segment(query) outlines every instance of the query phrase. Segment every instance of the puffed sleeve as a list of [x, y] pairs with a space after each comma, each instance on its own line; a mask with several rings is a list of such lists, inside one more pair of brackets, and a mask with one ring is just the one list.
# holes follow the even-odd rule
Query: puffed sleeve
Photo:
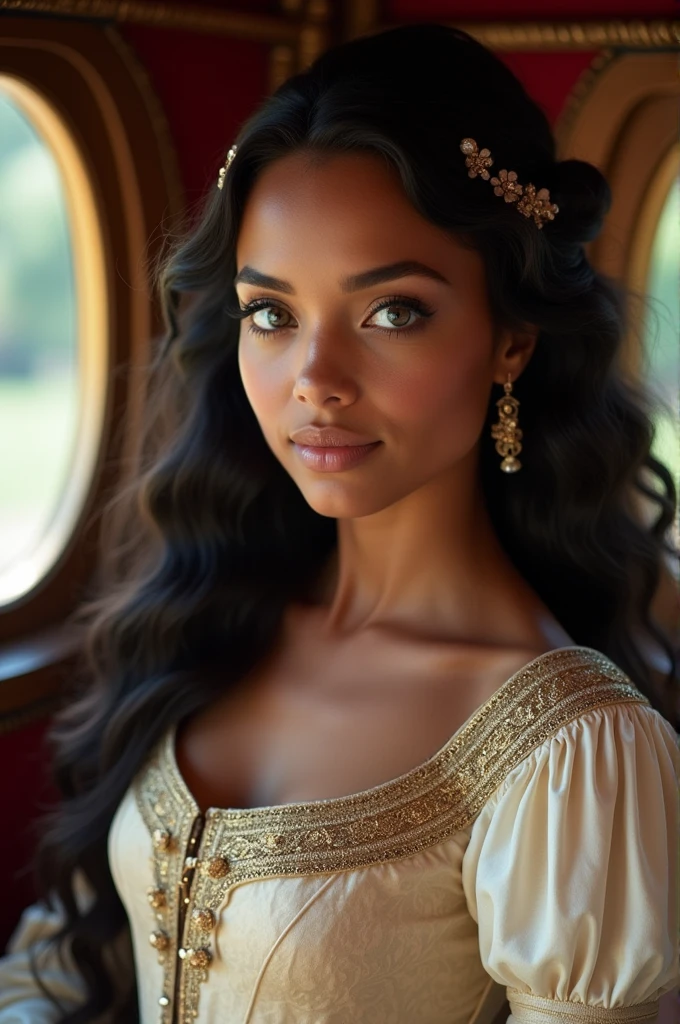
[[479, 951], [484, 968], [495, 981], [505, 986], [511, 1012], [507, 1024], [549, 1024], [656, 1020], [660, 997], [680, 984], [680, 747], [678, 735], [661, 714], [647, 704], [619, 702], [591, 710], [565, 725], [510, 771], [473, 823], [463, 860], [463, 887], [469, 911], [478, 925]]
[[[86, 996], [85, 983], [67, 948], [59, 949], [48, 940], [63, 926], [64, 913], [57, 899], [53, 911], [43, 902], [34, 903], [25, 910], [8, 944], [6, 955], [0, 959], [0, 1024], [53, 1024], [61, 1019], [63, 1014], [55, 1003], [41, 988], [31, 970], [31, 956], [34, 957], [41, 981], [64, 1009], [73, 1010], [84, 1003]], [[110, 967], [116, 970], [118, 978], [125, 977], [125, 967], [130, 955], [128, 948], [129, 938], [124, 935], [104, 952], [104, 957]], [[92, 899], [92, 894], [83, 875], [76, 873], [73, 890], [79, 907], [85, 909]], [[108, 1018], [104, 1015], [97, 1018], [98, 1024], [106, 1024]]]
[[57, 1007], [41, 990], [31, 971], [30, 954], [33, 949], [39, 974], [48, 989], [65, 1009], [73, 1010], [84, 1001], [85, 993], [84, 983], [67, 953], [61, 963], [56, 949], [48, 944], [49, 938], [56, 933], [63, 923], [62, 914], [58, 908], [52, 911], [40, 901], [25, 910], [7, 948], [7, 953], [0, 961], [0, 1024], [51, 1024], [62, 1017]]

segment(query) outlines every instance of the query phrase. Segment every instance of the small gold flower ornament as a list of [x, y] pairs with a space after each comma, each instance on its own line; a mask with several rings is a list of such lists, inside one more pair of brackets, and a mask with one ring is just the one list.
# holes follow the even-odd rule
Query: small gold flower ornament
[[478, 176], [490, 181], [496, 195], [504, 197], [505, 202], [515, 202], [518, 210], [526, 217], [532, 217], [539, 229], [543, 228], [545, 220], [553, 220], [560, 207], [550, 202], [549, 190], [545, 188], [538, 190], [531, 182], [524, 186], [518, 182], [516, 171], [500, 170], [497, 177], [490, 177], [488, 169], [494, 163], [488, 148], [479, 149], [475, 139], [465, 137], [460, 144], [460, 149], [466, 156], [465, 162], [468, 169], [468, 176], [472, 178]]
[[233, 145], [229, 150], [224, 164], [219, 171], [218, 180], [218, 187], [221, 191], [223, 187], [225, 178], [228, 168], [232, 161], [237, 150], [237, 146]]
[[[504, 169], [500, 170], [497, 177], [491, 178], [488, 169], [494, 161], [488, 148], [479, 149], [476, 141], [471, 138], [464, 138], [460, 143], [460, 149], [466, 156], [465, 162], [468, 169], [468, 176], [472, 178], [479, 176], [493, 185], [495, 194], [504, 198], [505, 202], [514, 202], [518, 210], [526, 217], [532, 217], [538, 228], [542, 229], [546, 220], [553, 220], [560, 207], [550, 202], [549, 190], [545, 188], [538, 189], [531, 182], [523, 186], [517, 179], [517, 172]], [[222, 190], [227, 171], [237, 151], [237, 145], [231, 145], [225, 163], [220, 169], [218, 177], [218, 188]]]
[[504, 195], [505, 202], [510, 202], [517, 201], [522, 194], [523, 188], [517, 181], [517, 175], [515, 171], [508, 171], [504, 169], [499, 172], [499, 176], [490, 179], [492, 185], [494, 185], [494, 193], [499, 196]]

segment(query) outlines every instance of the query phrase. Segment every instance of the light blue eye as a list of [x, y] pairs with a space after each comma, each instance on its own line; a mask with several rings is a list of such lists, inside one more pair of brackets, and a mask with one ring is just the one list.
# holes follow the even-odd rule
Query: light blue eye
[[[408, 319], [413, 315], [417, 320], [417, 317], [414, 311], [404, 306], [392, 305], [376, 311], [373, 316], [385, 313], [390, 323], [377, 326], [400, 328], [405, 328], [411, 325], [412, 321]], [[399, 322], [400, 317], [403, 321], [404, 315], [406, 318], [406, 323]]]
[[[265, 331], [274, 330], [278, 328], [288, 326], [284, 323], [272, 322], [275, 318], [283, 316], [290, 316], [287, 312], [280, 307], [272, 306], [257, 309], [252, 315], [252, 321], [257, 328]], [[264, 314], [264, 323], [257, 323], [255, 318], [260, 314]]]

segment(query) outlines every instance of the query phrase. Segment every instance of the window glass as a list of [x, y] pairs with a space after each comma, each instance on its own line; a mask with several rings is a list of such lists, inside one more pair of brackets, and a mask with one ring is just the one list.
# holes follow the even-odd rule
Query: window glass
[[[646, 291], [651, 299], [645, 334], [645, 366], [651, 388], [659, 402], [655, 420], [656, 429], [653, 453], [668, 466], [680, 492], [680, 176], [676, 176], [667, 194], [656, 229], [652, 247]], [[675, 542], [680, 543], [677, 521], [674, 525]]]
[[[101, 364], [103, 288], [101, 284], [101, 245], [82, 163], [65, 125], [52, 108], [26, 84], [0, 74], [0, 606], [17, 599], [35, 587], [54, 564], [72, 532], [92, 470], [94, 442], [98, 441], [97, 417], [92, 418], [92, 399], [98, 408], [103, 404], [101, 372], [92, 373], [93, 364]], [[80, 271], [85, 251], [91, 263], [89, 288]], [[88, 415], [96, 435], [83, 442], [82, 435]], [[81, 189], [82, 207], [72, 201]], [[92, 329], [85, 339], [82, 332], [87, 321]]]

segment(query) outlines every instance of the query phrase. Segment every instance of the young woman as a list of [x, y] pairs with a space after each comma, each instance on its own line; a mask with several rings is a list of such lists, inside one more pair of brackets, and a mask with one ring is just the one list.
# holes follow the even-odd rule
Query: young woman
[[[56, 764], [64, 802], [45, 834], [40, 861], [47, 901], [28, 910], [0, 969], [0, 1022], [140, 1021], [144, 1024], [489, 1024], [508, 1000], [514, 1023], [653, 1021], [662, 996], [678, 985], [678, 651], [651, 613], [677, 497], [669, 470], [649, 454], [653, 431], [648, 398], [619, 368], [625, 301], [623, 289], [591, 268], [582, 246], [597, 235], [610, 204], [609, 186], [594, 165], [558, 160], [546, 117], [503, 63], [463, 31], [418, 24], [336, 47], [282, 86], [241, 129], [197, 226], [169, 255], [160, 276], [169, 331], [150, 394], [149, 437], [129, 516], [98, 596], [87, 607], [90, 687], [57, 723]], [[672, 661], [666, 687], [658, 687], [645, 657], [651, 639]], [[642, 524], [641, 497], [660, 506], [656, 526]]]

